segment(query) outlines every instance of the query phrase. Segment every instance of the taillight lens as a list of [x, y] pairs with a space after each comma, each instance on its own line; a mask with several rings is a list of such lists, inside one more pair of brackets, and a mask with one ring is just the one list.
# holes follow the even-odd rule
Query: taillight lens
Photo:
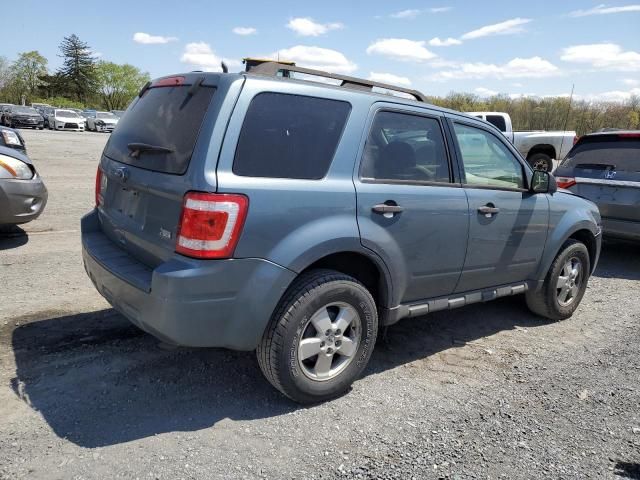
[[102, 196], [102, 187], [103, 173], [99, 166], [96, 173], [95, 186], [95, 206], [98, 207], [102, 204], [103, 197]]
[[246, 196], [235, 194], [215, 194], [195, 192], [190, 192], [185, 195], [177, 239], [176, 252], [190, 257], [211, 259], [216, 258], [228, 258], [232, 256], [238, 241], [247, 214], [249, 201]]
[[556, 182], [558, 187], [566, 189], [577, 184], [575, 178], [571, 177], [556, 177]]
[[579, 138], [576, 134], [576, 136], [574, 136], [573, 141], [573, 145], [577, 145], [576, 144], [579, 140], [580, 136]]

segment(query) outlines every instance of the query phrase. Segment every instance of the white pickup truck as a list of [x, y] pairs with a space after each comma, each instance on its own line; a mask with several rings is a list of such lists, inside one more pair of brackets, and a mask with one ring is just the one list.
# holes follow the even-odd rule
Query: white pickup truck
[[467, 112], [468, 114], [482, 119], [494, 125], [509, 139], [516, 148], [527, 160], [534, 169], [549, 171], [554, 169], [553, 160], [562, 160], [577, 140], [576, 132], [572, 131], [513, 131], [511, 119], [508, 113], [500, 112]]

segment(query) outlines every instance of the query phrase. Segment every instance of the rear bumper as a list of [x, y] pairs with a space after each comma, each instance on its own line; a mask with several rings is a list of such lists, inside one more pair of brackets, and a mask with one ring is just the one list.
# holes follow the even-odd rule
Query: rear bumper
[[0, 180], [0, 225], [7, 224], [21, 224], [29, 222], [36, 219], [43, 211], [46, 205], [48, 196], [47, 189], [38, 175], [36, 178], [29, 180], [20, 180], [4, 179]]
[[197, 347], [222, 347], [239, 350], [252, 350], [256, 348], [279, 300], [295, 276], [293, 272], [263, 259], [195, 260], [177, 255], [153, 270], [134, 259], [102, 233], [95, 210], [82, 219], [82, 250], [85, 269], [97, 289], [113, 307], [142, 329], [168, 343]]
[[640, 241], [640, 222], [611, 219], [603, 217], [602, 219], [603, 227], [603, 233], [605, 237], [609, 237]]

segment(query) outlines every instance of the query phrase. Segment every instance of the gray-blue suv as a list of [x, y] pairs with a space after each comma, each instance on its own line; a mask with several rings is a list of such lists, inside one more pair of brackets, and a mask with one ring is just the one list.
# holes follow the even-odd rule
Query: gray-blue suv
[[[358, 378], [370, 359], [379, 329], [398, 320], [523, 293], [532, 312], [551, 319], [567, 319], [578, 306], [599, 256], [601, 241], [600, 215], [594, 203], [557, 188], [553, 175], [534, 171], [497, 129], [479, 119], [426, 104], [421, 93], [365, 80], [271, 62], [239, 74], [194, 72], [161, 78], [148, 83], [128, 109], [104, 148], [96, 178], [95, 209], [82, 219], [83, 258], [86, 271], [100, 293], [135, 325], [168, 343], [188, 346], [256, 350], [260, 367], [271, 384], [287, 396], [303, 404], [340, 396]], [[322, 83], [311, 81], [313, 76], [329, 77]]]

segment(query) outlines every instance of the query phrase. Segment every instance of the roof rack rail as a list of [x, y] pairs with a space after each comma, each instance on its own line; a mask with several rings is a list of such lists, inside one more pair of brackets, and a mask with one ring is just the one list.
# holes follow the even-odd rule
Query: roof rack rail
[[419, 91], [379, 82], [364, 79], [360, 78], [336, 74], [320, 70], [311, 69], [300, 67], [288, 62], [286, 63], [274, 61], [262, 61], [252, 65], [247, 64], [246, 73], [265, 75], [268, 76], [277, 76], [281, 71], [283, 76], [288, 77], [290, 72], [294, 72], [331, 79], [340, 80], [341, 82], [339, 86], [352, 89], [372, 91], [374, 87], [407, 94], [415, 98], [415, 100], [427, 103], [426, 97]]

